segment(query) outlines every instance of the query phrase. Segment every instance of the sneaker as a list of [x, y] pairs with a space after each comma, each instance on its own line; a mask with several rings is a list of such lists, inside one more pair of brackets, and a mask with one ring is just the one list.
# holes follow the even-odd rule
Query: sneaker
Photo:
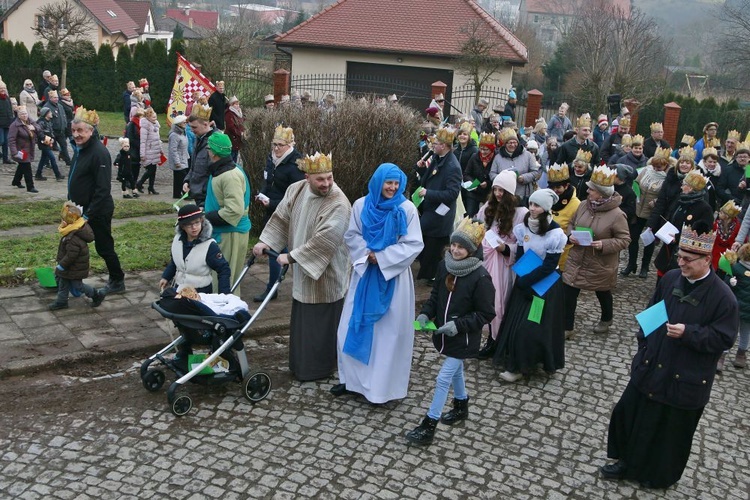
[[120, 293], [124, 292], [126, 290], [124, 280], [120, 280], [116, 281], [109, 281], [107, 285], [99, 291], [103, 291], [105, 295]]
[[92, 307], [99, 307], [103, 301], [105, 299], [106, 295], [103, 291], [104, 290], [97, 290], [95, 293], [94, 297], [92, 297]]
[[734, 368], [743, 369], [747, 366], [747, 361], [746, 350], [738, 350], [734, 359], [733, 364]]
[[524, 376], [520, 373], [514, 373], [507, 371], [505, 371], [499, 375], [500, 378], [505, 381], [511, 383], [516, 382], [522, 378]]
[[48, 305], [48, 309], [52, 311], [63, 309], [67, 309], [69, 306], [67, 302], [63, 303], [55, 301], [56, 302], [53, 302]]
[[46, 181], [47, 179], [47, 178], [41, 175], [35, 175], [34, 178], [35, 180], [42, 181]]

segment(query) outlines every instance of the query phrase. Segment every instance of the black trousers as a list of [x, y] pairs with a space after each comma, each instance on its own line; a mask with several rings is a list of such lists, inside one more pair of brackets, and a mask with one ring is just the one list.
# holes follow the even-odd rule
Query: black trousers
[[95, 248], [98, 254], [106, 263], [109, 275], [110, 282], [119, 281], [124, 280], [124, 273], [121, 267], [118, 255], [116, 254], [114, 246], [114, 240], [111, 233], [111, 224], [112, 212], [99, 216], [99, 215], [89, 218], [88, 222], [94, 233], [95, 239]]
[[[565, 329], [567, 331], [574, 329], [575, 313], [577, 306], [577, 300], [580, 293], [580, 289], [564, 284]], [[613, 296], [611, 291], [595, 291], [596, 295], [601, 307], [601, 321], [612, 321], [613, 317]]]
[[[638, 252], [640, 241], [640, 235], [643, 231], [646, 225], [647, 220], [642, 218], [636, 217], [636, 221], [631, 225], [629, 226], [631, 242], [628, 248], [628, 266], [636, 267], [637, 265]], [[656, 245], [656, 241], [651, 244], [644, 247], [641, 268], [648, 270]]]
[[424, 247], [418, 258], [420, 264], [420, 268], [416, 279], [434, 279], [437, 272], [439, 262], [443, 258], [445, 246], [449, 244], [449, 236], [437, 237], [433, 237], [423, 236]]
[[33, 176], [32, 175], [31, 165], [28, 161], [23, 163], [18, 163], [17, 166], [16, 171], [13, 178], [12, 185], [16, 186], [20, 184], [22, 177], [25, 182], [27, 191], [34, 188]]
[[55, 142], [56, 142], [59, 148], [60, 155], [63, 161], [69, 166], [71, 162], [71, 159], [69, 154], [68, 149], [67, 139], [64, 133], [57, 133], [57, 131], [54, 135]]
[[137, 183], [137, 187], [142, 190], [144, 182], [148, 179], [148, 189], [153, 191], [156, 173], [156, 164], [150, 164], [145, 166], [145, 171], [142, 177]]
[[182, 187], [184, 183], [184, 179], [187, 174], [188, 169], [182, 169], [173, 171], [173, 198], [177, 199], [181, 198], [183, 194]]

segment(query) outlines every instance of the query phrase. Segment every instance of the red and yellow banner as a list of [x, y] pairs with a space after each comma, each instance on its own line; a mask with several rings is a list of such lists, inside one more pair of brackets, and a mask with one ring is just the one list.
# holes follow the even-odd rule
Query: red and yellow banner
[[167, 123], [170, 127], [174, 117], [185, 114], [189, 104], [194, 103], [193, 94], [197, 91], [207, 98], [215, 91], [215, 85], [206, 77], [191, 63], [180, 54], [178, 52], [177, 57], [177, 66], [175, 79], [167, 110]]

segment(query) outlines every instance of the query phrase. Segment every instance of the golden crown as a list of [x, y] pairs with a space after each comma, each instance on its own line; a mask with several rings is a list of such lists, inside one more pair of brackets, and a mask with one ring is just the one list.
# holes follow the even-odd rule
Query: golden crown
[[695, 159], [696, 152], [691, 146], [687, 146], [682, 148], [679, 150], [679, 159], [689, 159], [690, 161], [694, 161]]
[[657, 148], [652, 158], [653, 159], [661, 159], [668, 160], [670, 157], [671, 153], [671, 149], [667, 148], [657, 147]]
[[663, 124], [659, 122], [655, 122], [651, 124], [650, 127], [651, 132], [663, 132]]
[[685, 251], [692, 253], [706, 255], [711, 255], [716, 234], [713, 230], [706, 233], [699, 234], [689, 226], [683, 225], [680, 238], [679, 248]]
[[739, 131], [735, 130], [730, 130], [727, 135], [727, 139], [731, 139], [739, 143], [741, 139], [741, 135]]
[[749, 131], [746, 136], [745, 141], [746, 142], [750, 142], [750, 131]]
[[746, 140], [745, 142], [741, 142], [737, 145], [736, 150], [736, 154], [738, 154], [741, 152], [746, 152], [750, 153], [750, 140]]
[[601, 165], [594, 168], [590, 179], [592, 183], [596, 184], [600, 186], [613, 186], [617, 175], [616, 169], [612, 169], [604, 165]]
[[210, 121], [211, 111], [212, 113], [212, 107], [198, 103], [194, 103], [191, 112], [191, 116], [207, 121]]
[[717, 158], [718, 158], [718, 152], [716, 148], [712, 147], [708, 147], [703, 150], [702, 154], [702, 158], [705, 158], [709, 156], [713, 156]]
[[75, 115], [75, 119], [81, 121], [95, 127], [99, 122], [99, 116], [95, 110], [86, 110], [83, 106], [79, 106], [76, 110]]
[[332, 157], [330, 153], [327, 155], [316, 152], [313, 156], [307, 155], [303, 158], [297, 160], [298, 168], [307, 174], [318, 174], [332, 172]]
[[686, 144], [691, 147], [694, 146], [696, 141], [694, 137], [690, 135], [686, 134], [684, 134], [680, 142], [684, 144]]
[[628, 117], [622, 117], [618, 122], [619, 126], [625, 126], [629, 127], [631, 123], [631, 119]]
[[579, 116], [576, 121], [576, 127], [579, 128], [590, 128], [591, 126], [591, 119], [590, 115], [586, 114], [582, 114], [584, 115]]
[[449, 145], [453, 144], [456, 133], [456, 129], [450, 126], [444, 126], [446, 127], [441, 127], [437, 130], [436, 134], [438, 142]]
[[559, 164], [555, 163], [549, 169], [547, 174], [549, 182], [561, 182], [569, 180], [569, 169], [566, 163]]
[[629, 134], [624, 134], [621, 138], [621, 146], [632, 146], [633, 144], [633, 137]]
[[721, 256], [723, 257], [732, 265], [736, 264], [739, 258], [738, 252], [735, 252], [730, 250], [726, 250]]
[[590, 163], [592, 158], [592, 152], [588, 151], [584, 151], [583, 149], [579, 149], [573, 162], [577, 161], [581, 161], [586, 163]]
[[518, 138], [517, 134], [514, 129], [509, 127], [505, 127], [500, 132], [500, 140], [502, 144], [506, 143], [510, 140], [517, 140]]
[[495, 135], [490, 133], [486, 133], [482, 132], [480, 135], [479, 142], [479, 146], [481, 146], [494, 145], [496, 142]]
[[481, 245], [485, 235], [486, 229], [484, 223], [480, 221], [474, 222], [468, 217], [465, 217], [459, 224], [453, 234], [458, 233], [472, 242], [478, 247]]
[[688, 185], [697, 192], [704, 189], [708, 181], [707, 177], [703, 176], [698, 170], [694, 169], [687, 173], [684, 179], [684, 183]]
[[720, 142], [719, 138], [716, 137], [706, 142], [708, 143], [705, 145], [707, 146], [720, 148], [721, 146], [721, 140]]
[[633, 136], [632, 141], [632, 145], [634, 146], [643, 145], [644, 141], [644, 137], [642, 135], [638, 134], [638, 135]]
[[729, 216], [729, 218], [734, 218], [739, 215], [741, 211], [741, 207], [736, 204], [733, 200], [728, 200], [720, 209], [720, 211], [723, 212]]
[[459, 128], [459, 132], [463, 132], [469, 135], [469, 137], [474, 129], [474, 126], [468, 121], [464, 121], [460, 124]]
[[279, 123], [275, 129], [273, 139], [275, 141], [282, 141], [287, 144], [291, 144], [295, 141], [294, 130], [290, 127], [285, 127]]

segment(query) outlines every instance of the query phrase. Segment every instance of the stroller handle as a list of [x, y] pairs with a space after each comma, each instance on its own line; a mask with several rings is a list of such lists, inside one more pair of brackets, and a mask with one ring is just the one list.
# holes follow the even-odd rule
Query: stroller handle
[[278, 258], [280, 254], [272, 249], [267, 248], [263, 250], [263, 253], [267, 255], [272, 258]]

